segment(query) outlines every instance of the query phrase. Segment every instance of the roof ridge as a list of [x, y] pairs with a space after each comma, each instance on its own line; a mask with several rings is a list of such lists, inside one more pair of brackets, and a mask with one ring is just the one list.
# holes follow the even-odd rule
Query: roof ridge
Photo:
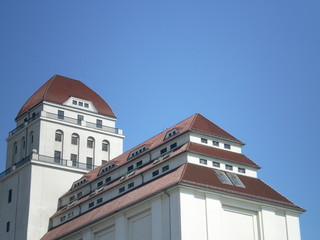
[[59, 75], [55, 74], [54, 76], [50, 78], [47, 82], [48, 82], [48, 85], [45, 90], [42, 98], [44, 99], [48, 91], [48, 90], [50, 87], [54, 78], [55, 78]]

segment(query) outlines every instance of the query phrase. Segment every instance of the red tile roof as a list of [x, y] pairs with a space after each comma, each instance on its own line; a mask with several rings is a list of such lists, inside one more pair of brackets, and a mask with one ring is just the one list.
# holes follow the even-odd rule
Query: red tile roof
[[114, 199], [75, 218], [57, 227], [50, 230], [41, 240], [58, 239], [65, 236], [112, 215], [113, 214], [148, 198], [149, 197], [166, 190], [178, 184], [204, 189], [211, 192], [221, 194], [252, 200], [268, 204], [285, 207], [303, 212], [304, 210], [287, 199], [259, 179], [240, 175], [238, 176], [245, 186], [245, 188], [238, 187], [221, 183], [213, 169], [197, 165], [186, 163], [178, 168], [148, 183]]
[[110, 106], [96, 93], [80, 81], [58, 75], [55, 75], [50, 79], [33, 94], [22, 107], [19, 112], [16, 118], [18, 118], [27, 111], [31, 109], [43, 101], [46, 101], [61, 104], [68, 100], [71, 96], [87, 100], [92, 102], [98, 112], [98, 113], [114, 118], [116, 118]]

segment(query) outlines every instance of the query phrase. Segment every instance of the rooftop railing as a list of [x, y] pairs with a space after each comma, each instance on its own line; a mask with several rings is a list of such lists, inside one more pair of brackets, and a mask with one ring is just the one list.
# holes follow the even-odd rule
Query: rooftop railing
[[1, 179], [13, 172], [17, 169], [23, 166], [27, 163], [31, 161], [37, 161], [41, 162], [48, 163], [55, 165], [63, 166], [73, 168], [90, 171], [91, 170], [97, 167], [97, 166], [90, 164], [82, 163], [80, 162], [63, 159], [56, 158], [48, 156], [43, 155], [39, 155], [35, 153], [34, 153], [23, 159], [11, 167], [0, 173], [0, 179]]

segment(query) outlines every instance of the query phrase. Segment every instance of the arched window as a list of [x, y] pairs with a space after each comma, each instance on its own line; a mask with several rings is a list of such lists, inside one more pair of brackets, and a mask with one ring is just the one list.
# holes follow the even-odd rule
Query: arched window
[[102, 145], [102, 151], [104, 151], [108, 152], [109, 150], [109, 142], [107, 140], [103, 140]]
[[92, 137], [88, 137], [87, 140], [87, 148], [92, 148], [90, 149], [94, 148], [94, 138]]
[[14, 142], [13, 147], [13, 151], [15, 156], [17, 154], [18, 150], [17, 142]]
[[34, 136], [33, 132], [34, 131], [30, 132], [30, 143], [33, 144], [34, 142]]
[[79, 141], [79, 135], [74, 133], [73, 132], [71, 139], [71, 144], [76, 145], [78, 145]]
[[55, 135], [55, 141], [60, 142], [62, 142], [63, 136], [63, 132], [60, 130], [56, 130]]

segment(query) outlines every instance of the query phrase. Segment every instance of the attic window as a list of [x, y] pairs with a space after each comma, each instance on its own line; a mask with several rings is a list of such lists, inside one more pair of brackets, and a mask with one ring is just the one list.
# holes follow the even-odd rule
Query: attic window
[[219, 170], [215, 170], [215, 172], [220, 181], [224, 184], [233, 185], [231, 181], [224, 172], [223, 172]]
[[100, 169], [99, 175], [100, 175], [111, 170], [112, 169], [116, 166], [115, 163], [114, 164], [113, 162], [109, 164]]
[[231, 148], [230, 144], [224, 144], [224, 148], [226, 149], [230, 149]]
[[224, 184], [233, 185], [239, 187], [245, 188], [245, 186], [236, 174], [227, 172], [226, 174], [225, 172], [218, 170], [214, 170], [216, 174], [220, 181]]
[[128, 159], [130, 159], [146, 151], [147, 149], [147, 147], [145, 146], [143, 146], [139, 148], [132, 151], [129, 155]]
[[82, 185], [82, 184], [87, 182], [87, 179], [85, 178], [83, 178], [79, 180], [75, 182], [74, 181], [73, 188], [79, 187], [78, 186]]
[[232, 173], [227, 173], [227, 174], [229, 178], [235, 186], [245, 188], [245, 186], [236, 174]]
[[164, 140], [165, 140], [172, 137], [178, 133], [177, 129], [173, 129], [167, 132], [165, 137]]

